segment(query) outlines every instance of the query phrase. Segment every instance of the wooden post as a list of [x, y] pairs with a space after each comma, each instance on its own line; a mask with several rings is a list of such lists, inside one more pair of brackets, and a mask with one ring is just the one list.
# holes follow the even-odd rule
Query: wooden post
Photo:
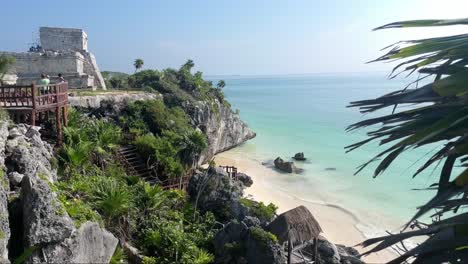
[[63, 124], [66, 128], [68, 125], [68, 107], [66, 104], [63, 108], [63, 112], [64, 124]]
[[31, 125], [34, 126], [36, 125], [36, 112], [34, 108], [31, 112]]
[[314, 263], [318, 262], [317, 261], [318, 249], [318, 238], [314, 238]]
[[31, 85], [32, 95], [32, 103], [33, 109], [36, 109], [36, 88], [35, 84], [33, 84]]
[[292, 260], [292, 252], [293, 246], [290, 238], [288, 238], [288, 249], [287, 264], [291, 264]]
[[62, 144], [62, 132], [61, 117], [62, 119], [61, 112], [61, 107], [57, 107], [56, 110], [56, 120], [57, 138], [57, 144], [60, 145]]

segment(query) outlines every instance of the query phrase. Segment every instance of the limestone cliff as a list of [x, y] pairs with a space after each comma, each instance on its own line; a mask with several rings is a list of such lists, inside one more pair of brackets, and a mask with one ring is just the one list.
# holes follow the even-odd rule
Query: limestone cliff
[[206, 102], [200, 102], [196, 105], [189, 107], [186, 106], [187, 111], [191, 117], [195, 126], [196, 126], [207, 135], [208, 143], [208, 150], [203, 153], [200, 159], [200, 163], [204, 163], [208, 161], [216, 154], [233, 148], [256, 136], [256, 134], [250, 129], [246, 123], [241, 120], [239, 114], [232, 111], [231, 108], [223, 104], [216, 100], [213, 104]]
[[[240, 118], [239, 114], [232, 111], [230, 107], [221, 103], [217, 99], [209, 102], [202, 101], [190, 102], [184, 102], [181, 106], [188, 114], [191, 118], [192, 124], [206, 134], [208, 142], [208, 148], [200, 157], [199, 163], [204, 163], [210, 160], [216, 154], [235, 147], [250, 139], [254, 138], [256, 135]], [[142, 100], [148, 100], [163, 99], [162, 95], [153, 93], [121, 94], [108, 94], [104, 93], [99, 95], [85, 96], [73, 96], [69, 98], [70, 104], [72, 106], [92, 111], [107, 112], [119, 112], [127, 103]]]
[[5, 121], [0, 121], [0, 166], [1, 170], [0, 205], [0, 263], [8, 263], [28, 251], [26, 263], [43, 263], [52, 261], [59, 263], [108, 263], [117, 245], [118, 241], [113, 235], [100, 227], [97, 223], [89, 222], [84, 223], [79, 228], [75, 226], [73, 221], [68, 215], [50, 184], [58, 179], [54, 161], [52, 147], [41, 139], [37, 127], [33, 127], [22, 124], [12, 125]]

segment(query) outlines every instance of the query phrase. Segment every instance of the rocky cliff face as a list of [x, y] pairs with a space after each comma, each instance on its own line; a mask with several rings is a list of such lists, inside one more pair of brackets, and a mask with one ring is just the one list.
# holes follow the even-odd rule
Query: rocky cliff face
[[[195, 104], [187, 102], [182, 104], [182, 106], [191, 118], [193, 124], [207, 135], [208, 145], [208, 149], [200, 157], [199, 163], [204, 163], [210, 160], [216, 154], [231, 149], [256, 136], [256, 135], [240, 118], [239, 114], [235, 113], [228, 107], [216, 100], [212, 103], [200, 101]], [[114, 115], [120, 111], [130, 102], [142, 100], [149, 100], [162, 99], [162, 95], [150, 93], [142, 93], [140, 94], [107, 94], [87, 96], [73, 96], [69, 97], [70, 105], [75, 107]]]
[[191, 117], [195, 126], [202, 130], [207, 135], [208, 141], [208, 150], [200, 157], [200, 164], [208, 161], [216, 154], [228, 150], [237, 146], [250, 139], [254, 138], [256, 135], [240, 118], [239, 114], [235, 113], [228, 107], [218, 101], [211, 105], [211, 104], [204, 102], [199, 102], [199, 104], [191, 107], [186, 107], [187, 111]]
[[87, 222], [78, 228], [64, 209], [51, 187], [52, 183], [57, 180], [57, 174], [54, 162], [52, 147], [41, 139], [36, 127], [31, 127], [23, 124], [12, 125], [5, 121], [0, 121], [0, 215], [0, 263], [7, 263], [25, 252], [29, 252], [26, 263], [42, 263], [46, 262], [69, 263], [108, 263], [118, 242], [114, 236], [100, 227], [97, 223]]

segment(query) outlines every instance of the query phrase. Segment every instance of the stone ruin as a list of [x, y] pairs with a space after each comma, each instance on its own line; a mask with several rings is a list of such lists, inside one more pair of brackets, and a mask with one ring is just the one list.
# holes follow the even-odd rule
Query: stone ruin
[[106, 89], [105, 83], [93, 54], [88, 51], [88, 41], [87, 34], [81, 29], [42, 27], [40, 29], [40, 45], [33, 47], [27, 52], [1, 52], [1, 54], [12, 56], [16, 58], [16, 63], [7, 75], [7, 82], [15, 82], [19, 85], [28, 85], [32, 83], [37, 83], [42, 73], [49, 75], [53, 84], [57, 80], [57, 76], [60, 72], [68, 82], [70, 88], [91, 88], [94, 90], [98, 88]]

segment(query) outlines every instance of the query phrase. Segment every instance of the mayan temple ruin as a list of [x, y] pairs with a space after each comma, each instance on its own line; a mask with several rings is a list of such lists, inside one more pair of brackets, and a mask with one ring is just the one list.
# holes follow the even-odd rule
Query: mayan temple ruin
[[87, 35], [82, 29], [42, 27], [40, 29], [40, 45], [33, 47], [27, 52], [1, 52], [16, 58], [16, 62], [8, 74], [8, 82], [20, 85], [28, 85], [36, 82], [40, 79], [40, 75], [44, 73], [50, 76], [52, 83], [60, 72], [68, 82], [70, 88], [79, 88], [106, 89], [105, 83], [93, 54], [88, 51], [88, 40]]

